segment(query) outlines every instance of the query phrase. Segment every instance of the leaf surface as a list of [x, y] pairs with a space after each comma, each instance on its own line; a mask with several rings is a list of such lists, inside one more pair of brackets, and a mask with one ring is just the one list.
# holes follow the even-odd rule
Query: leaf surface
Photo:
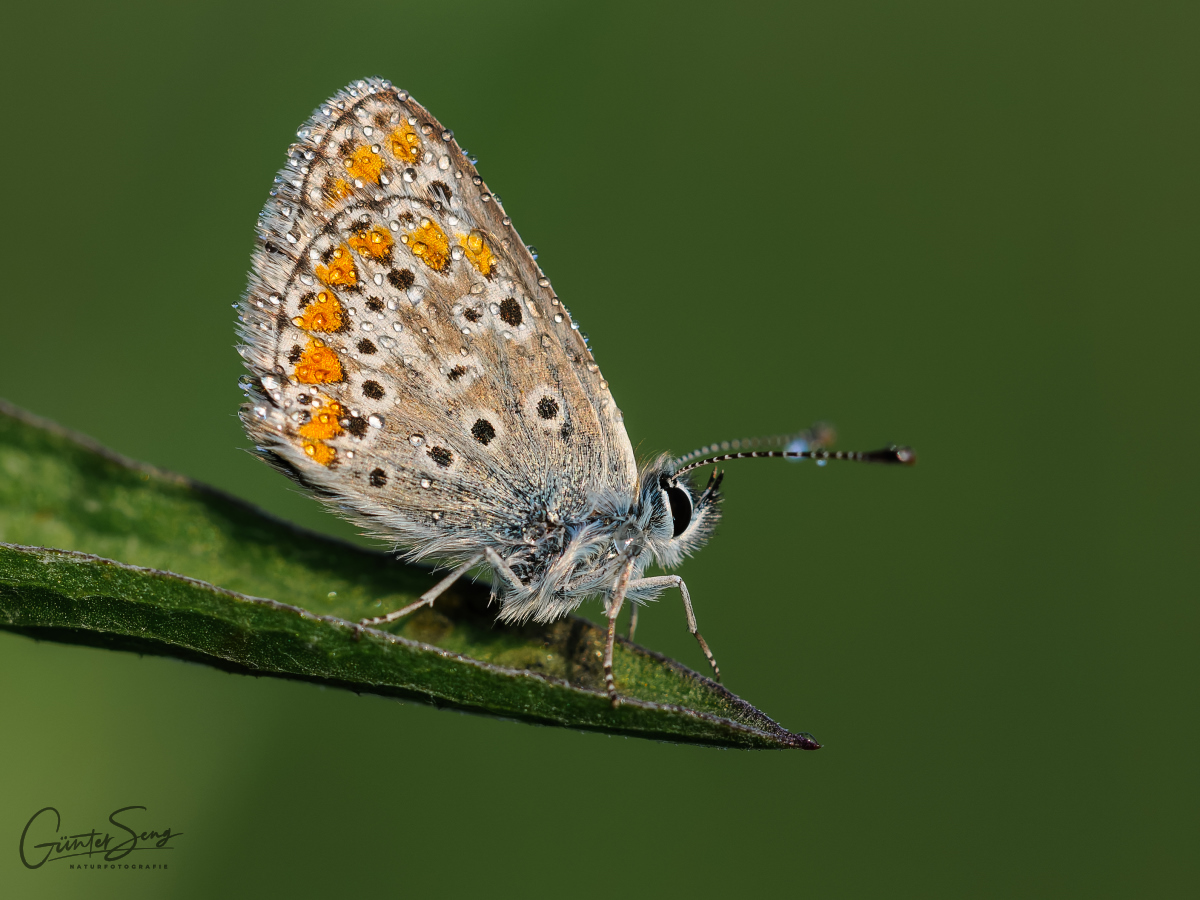
[[817, 748], [810, 735], [791, 733], [719, 685], [684, 666], [629, 642], [619, 641], [614, 668], [623, 703], [613, 710], [603, 689], [601, 667], [604, 630], [575, 616], [547, 625], [504, 626], [488, 608], [488, 586], [460, 581], [434, 604], [384, 630], [355, 628], [353, 622], [409, 603], [434, 582], [429, 569], [296, 528], [221, 492], [167, 472], [132, 462], [0, 401], [0, 595], [0, 628], [43, 639], [178, 657], [234, 671], [296, 678], [520, 720], [668, 740], [750, 748]]

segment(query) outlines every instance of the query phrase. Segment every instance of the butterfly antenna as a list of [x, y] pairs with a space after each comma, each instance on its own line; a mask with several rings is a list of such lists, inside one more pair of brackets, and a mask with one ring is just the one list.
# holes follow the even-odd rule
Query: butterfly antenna
[[793, 450], [819, 449], [830, 445], [836, 440], [836, 433], [833, 426], [820, 422], [807, 429], [791, 434], [726, 441], [702, 447], [675, 460], [675, 466], [682, 466], [698, 458], [724, 452], [777, 447], [783, 447]]
[[904, 465], [910, 466], [916, 464], [916, 454], [911, 448], [892, 445], [883, 449], [872, 451], [831, 451], [822, 449], [799, 451], [753, 451], [732, 453], [709, 457], [684, 466], [675, 472], [676, 476], [709, 464], [737, 459], [752, 458], [769, 458], [812, 459], [820, 464], [832, 460]]
[[[916, 454], [911, 448], [893, 445], [876, 451], [832, 451], [825, 448], [836, 438], [833, 428], [825, 423], [819, 423], [797, 434], [726, 442], [703, 447], [676, 460], [676, 476], [707, 465], [736, 459], [763, 458], [811, 459], [822, 465], [831, 460], [875, 463], [910, 466], [916, 464]], [[788, 448], [783, 450], [758, 450], [754, 447], [782, 445]], [[735, 451], [719, 453], [715, 451]]]

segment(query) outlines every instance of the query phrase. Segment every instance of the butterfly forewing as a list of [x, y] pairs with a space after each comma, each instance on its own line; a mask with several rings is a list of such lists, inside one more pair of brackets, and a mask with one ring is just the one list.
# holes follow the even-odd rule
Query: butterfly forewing
[[479, 536], [521, 532], [532, 515], [569, 515], [603, 490], [631, 494], [637, 479], [636, 463], [620, 415], [590, 351], [506, 215], [448, 131], [405, 93], [379, 80], [357, 82], [321, 106], [301, 129], [260, 219], [249, 288], [241, 306], [242, 353], [251, 371], [242, 418], [261, 453], [343, 510], [416, 553], [454, 554], [477, 550]]

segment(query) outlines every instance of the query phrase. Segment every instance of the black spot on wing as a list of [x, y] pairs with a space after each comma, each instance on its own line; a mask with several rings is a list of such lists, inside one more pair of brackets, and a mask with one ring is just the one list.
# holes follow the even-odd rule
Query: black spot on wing
[[411, 270], [405, 269], [391, 269], [387, 274], [387, 280], [393, 287], [399, 290], [406, 290], [414, 284], [415, 278]]
[[486, 446], [497, 435], [494, 426], [487, 419], [480, 418], [473, 425], [471, 431], [472, 435], [477, 442]]
[[504, 299], [500, 304], [500, 317], [503, 321], [511, 326], [515, 327], [520, 325], [523, 319], [519, 303], [513, 298], [509, 297]]

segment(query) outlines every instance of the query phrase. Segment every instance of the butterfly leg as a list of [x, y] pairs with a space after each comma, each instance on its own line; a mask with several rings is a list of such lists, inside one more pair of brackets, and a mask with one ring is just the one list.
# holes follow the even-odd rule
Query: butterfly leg
[[706, 642], [698, 630], [697, 624], [688, 590], [682, 578], [677, 575], [670, 575], [646, 578], [638, 580], [628, 586], [632, 588], [660, 588], [677, 587], [681, 593], [686, 613], [689, 631], [695, 636], [706, 658], [714, 671], [715, 680], [720, 682], [721, 678], [719, 668]]
[[357, 624], [366, 627], [372, 627], [392, 622], [409, 614], [426, 605], [430, 605], [455, 582], [484, 559], [486, 554], [480, 551], [462, 564], [425, 593], [416, 601], [400, 609], [380, 617], [364, 619]]
[[627, 640], [633, 641], [638, 621], [639, 604], [631, 601], [631, 615], [627, 635]]
[[613, 659], [617, 620], [630, 583], [634, 562], [631, 558], [622, 567], [613, 589], [612, 596], [607, 611], [608, 623], [603, 661], [605, 684], [612, 705], [615, 709], [620, 706], [620, 699], [616, 691], [613, 673]]
[[[512, 589], [519, 591], [525, 587], [505, 561], [493, 547], [487, 547], [483, 552], [484, 557], [499, 577], [508, 583]], [[495, 593], [495, 585], [493, 585], [493, 593]]]

